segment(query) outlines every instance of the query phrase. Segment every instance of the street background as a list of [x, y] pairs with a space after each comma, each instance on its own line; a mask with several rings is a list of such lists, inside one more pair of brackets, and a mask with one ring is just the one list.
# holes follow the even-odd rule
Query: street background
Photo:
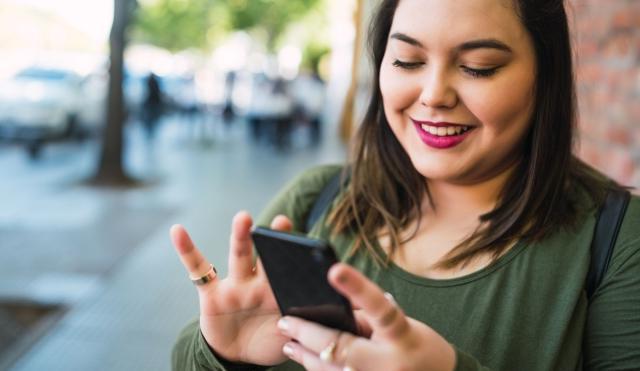
[[[169, 370], [170, 349], [180, 329], [198, 313], [196, 294], [171, 246], [167, 230], [175, 223], [184, 224], [222, 276], [225, 272], [231, 217], [241, 209], [257, 215], [275, 193], [298, 173], [318, 164], [345, 162], [349, 140], [363, 114], [371, 88], [365, 36], [370, 16], [380, 0], [56, 0], [0, 0], [0, 141], [0, 370]], [[640, 0], [571, 0], [567, 2], [574, 45], [580, 118], [577, 150], [580, 157], [617, 181], [638, 188], [640, 184]]]
[[4, 362], [15, 361], [12, 370], [158, 370], [169, 369], [170, 349], [181, 327], [198, 314], [196, 294], [168, 239], [168, 228], [177, 222], [185, 225], [198, 245], [217, 266], [221, 275], [225, 274], [231, 217], [239, 210], [247, 210], [256, 216], [271, 196], [296, 174], [316, 164], [344, 162], [346, 152], [337, 139], [324, 141], [322, 145], [312, 148], [294, 148], [286, 153], [279, 153], [271, 145], [246, 145], [246, 131], [239, 126], [210, 143], [204, 144], [180, 121], [166, 120], [152, 149], [148, 147], [142, 132], [130, 144], [130, 167], [136, 175], [152, 180], [149, 185], [123, 190], [97, 189], [82, 183], [91, 173], [95, 161], [91, 145], [60, 144], [51, 148], [46, 158], [35, 167], [18, 148], [1, 148], [0, 166], [14, 175], [2, 181], [2, 195], [25, 195], [11, 199], [3, 197], [0, 230], [3, 257], [0, 261], [0, 297], [61, 305], [67, 310], [63, 317], [36, 329], [35, 338], [26, 338], [14, 345]]

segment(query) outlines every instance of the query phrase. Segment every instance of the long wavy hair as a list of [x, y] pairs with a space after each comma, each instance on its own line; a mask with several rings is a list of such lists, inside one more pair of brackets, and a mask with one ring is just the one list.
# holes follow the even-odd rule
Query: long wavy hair
[[[515, 9], [533, 42], [536, 56], [535, 101], [528, 132], [521, 150], [521, 158], [504, 186], [494, 209], [480, 216], [478, 228], [448, 253], [435, 267], [448, 269], [464, 265], [480, 254], [489, 253], [495, 260], [516, 240], [541, 240], [558, 229], [574, 225], [581, 207], [576, 195], [577, 185], [589, 195], [595, 205], [599, 205], [604, 198], [606, 189], [618, 186], [574, 156], [572, 152], [576, 127], [576, 102], [570, 38], [565, 8], [562, 0], [514, 0]], [[377, 9], [369, 30], [369, 49], [374, 71], [372, 78], [373, 93], [364, 118], [354, 138], [349, 169], [351, 178], [342, 197], [330, 214], [328, 221], [334, 233], [355, 233], [356, 239], [351, 252], [366, 249], [380, 262], [387, 264], [401, 244], [412, 238], [413, 234], [403, 241], [399, 235], [413, 222], [417, 220], [416, 231], [421, 219], [420, 206], [425, 197], [431, 198], [425, 177], [418, 173], [390, 128], [384, 112], [379, 83], [380, 70], [398, 0], [383, 0]], [[383, 229], [387, 232], [391, 242], [390, 252], [384, 259], [373, 246]]]

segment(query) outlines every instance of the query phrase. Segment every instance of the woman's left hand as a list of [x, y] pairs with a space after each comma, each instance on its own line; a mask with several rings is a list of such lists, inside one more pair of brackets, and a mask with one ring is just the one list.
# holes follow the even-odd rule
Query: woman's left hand
[[452, 371], [455, 366], [455, 350], [442, 336], [425, 324], [406, 316], [388, 293], [384, 293], [379, 287], [353, 268], [345, 264], [339, 263], [332, 267], [329, 273], [329, 282], [340, 292], [348, 298], [355, 307], [362, 308], [355, 314], [361, 328], [365, 328], [370, 338], [361, 337], [329, 328], [295, 317], [283, 317], [278, 324], [283, 334], [295, 340], [285, 344], [283, 351], [288, 357], [312, 371], [321, 370], [343, 371], [354, 370], [435, 370]]

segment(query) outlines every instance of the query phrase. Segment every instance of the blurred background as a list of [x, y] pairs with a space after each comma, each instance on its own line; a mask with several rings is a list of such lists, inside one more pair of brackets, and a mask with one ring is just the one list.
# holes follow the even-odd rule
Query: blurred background
[[[352, 133], [361, 119], [370, 91], [370, 68], [365, 48], [367, 26], [376, 0], [0, 0], [0, 291], [0, 370], [169, 370], [170, 348], [182, 326], [197, 315], [197, 297], [168, 240], [168, 227], [181, 222], [224, 276], [230, 221], [235, 212], [244, 208], [256, 216], [269, 200], [294, 175], [317, 164], [345, 162]], [[580, 110], [579, 156], [620, 182], [638, 187], [640, 180], [640, 0], [612, 0], [605, 3], [582, 0], [570, 0], [569, 7], [576, 59]]]

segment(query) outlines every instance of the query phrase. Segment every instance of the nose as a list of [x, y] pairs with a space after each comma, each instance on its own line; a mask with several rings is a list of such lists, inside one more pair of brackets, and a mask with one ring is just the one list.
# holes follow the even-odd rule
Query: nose
[[458, 98], [457, 92], [451, 84], [447, 75], [447, 71], [443, 69], [435, 67], [428, 69], [424, 80], [420, 97], [420, 102], [423, 106], [431, 108], [452, 108], [457, 104]]

